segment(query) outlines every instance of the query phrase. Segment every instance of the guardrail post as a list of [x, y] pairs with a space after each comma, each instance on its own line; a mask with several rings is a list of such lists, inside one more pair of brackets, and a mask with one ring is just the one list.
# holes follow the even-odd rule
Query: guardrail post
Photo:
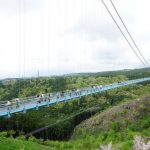
[[67, 99], [66, 96], [67, 95], [64, 95], [64, 99], [65, 103]]
[[39, 108], [38, 103], [36, 106], [36, 110], [40, 109]]
[[9, 119], [11, 115], [9, 110], [7, 113], [7, 116]]
[[49, 108], [49, 101], [47, 99], [47, 105]]
[[23, 112], [24, 113], [26, 113], [26, 109], [24, 105]]

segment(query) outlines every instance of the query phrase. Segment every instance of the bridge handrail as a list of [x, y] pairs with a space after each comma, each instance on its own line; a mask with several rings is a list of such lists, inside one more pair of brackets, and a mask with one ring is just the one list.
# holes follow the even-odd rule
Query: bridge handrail
[[[56, 103], [59, 98], [60, 101], [64, 101], [64, 98], [67, 97], [69, 97], [66, 99], [69, 99], [86, 95], [96, 93], [101, 91], [101, 89], [106, 90], [112, 89], [118, 87], [125, 85], [127, 85], [137, 83], [144, 81], [150, 80], [150, 76], [149, 78], [145, 78], [132, 80], [124, 81], [117, 82], [104, 85], [97, 85], [89, 87], [83, 87], [79, 89], [75, 89], [71, 90], [63, 91], [49, 93], [45, 93], [43, 98], [41, 97], [43, 100], [42, 99], [42, 103], [44, 99], [49, 98], [52, 100], [55, 100]], [[28, 97], [23, 97], [18, 99], [20, 100], [16, 101], [18, 98], [11, 100], [10, 99], [11, 105], [9, 106], [7, 105], [7, 101], [1, 101], [0, 104], [0, 108], [7, 108], [11, 107], [14, 108], [19, 106], [17, 105], [21, 105], [25, 107], [26, 104], [32, 102], [35, 104], [38, 103], [39, 100], [40, 102], [40, 97], [35, 96], [32, 96]], [[43, 104], [39, 105], [42, 106], [43, 106]], [[62, 92], [63, 94], [61, 97]], [[1, 110], [0, 110], [1, 112], [3, 111]], [[36, 103], [34, 103], [35, 101]]]
[[[54, 98], [56, 96], [61, 93], [65, 93], [64, 94], [66, 97], [68, 93], [72, 93], [77, 91], [78, 90], [76, 89], [72, 90], [63, 91], [48, 93], [43, 93], [46, 95], [51, 95], [50, 98]], [[90, 90], [88, 89], [93, 89], [93, 87], [104, 86], [105, 87], [109, 86], [113, 84], [118, 84], [117, 81], [116, 83], [112, 83], [104, 85], [96, 85], [92, 87], [85, 87], [78, 89], [79, 91]], [[19, 98], [19, 101], [22, 102], [27, 102], [37, 98], [37, 96], [31, 96], [27, 97], [23, 97]], [[18, 98], [13, 98], [15, 99], [9, 100], [12, 104], [16, 104], [16, 99]], [[8, 100], [4, 101], [0, 101], [0, 105], [8, 104], [7, 103]]]

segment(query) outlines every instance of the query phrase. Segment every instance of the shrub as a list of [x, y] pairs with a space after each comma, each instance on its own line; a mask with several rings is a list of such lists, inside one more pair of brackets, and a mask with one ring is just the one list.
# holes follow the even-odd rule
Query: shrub
[[133, 146], [133, 141], [127, 141], [123, 143], [121, 149], [122, 150], [131, 150], [132, 144]]
[[15, 133], [15, 131], [13, 130], [9, 130], [7, 133], [8, 138], [9, 137], [13, 137], [13, 136]]
[[120, 130], [120, 123], [118, 122], [113, 122], [111, 125], [111, 130], [112, 128], [115, 132], [119, 132]]
[[141, 129], [140, 125], [138, 124], [140, 123], [131, 123], [128, 127], [129, 129], [133, 131], [137, 131]]
[[7, 132], [0, 132], [0, 137], [7, 137]]
[[145, 128], [149, 128], [150, 126], [150, 116], [149, 118], [143, 121], [142, 123], [142, 127]]

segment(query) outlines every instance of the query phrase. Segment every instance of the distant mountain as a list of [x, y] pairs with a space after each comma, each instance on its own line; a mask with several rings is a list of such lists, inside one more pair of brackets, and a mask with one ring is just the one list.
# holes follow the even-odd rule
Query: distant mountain
[[[85, 76], [83, 77], [94, 76], [102, 76], [106, 77], [111, 76], [121, 75], [125, 75], [132, 78], [139, 77], [139, 78], [143, 76], [144, 75], [146, 77], [150, 76], [150, 68], [142, 68], [138, 69], [128, 69], [120, 70], [110, 71], [94, 72], [90, 72], [76, 73], [72, 73], [61, 75], [51, 76], [47, 76], [39, 77], [40, 78], [49, 78], [49, 77], [53, 78], [57, 77], [55, 78], [60, 77], [74, 77], [72, 76], [76, 77]], [[6, 83], [12, 81], [20, 81], [28, 79], [34, 79], [39, 78], [37, 77], [28, 77], [26, 78], [8, 78], [0, 80], [1, 81], [5, 83], [6, 81]]]
[[87, 73], [77, 73], [67, 74], [63, 76], [86, 76], [84, 77], [89, 76], [102, 76], [106, 77], [111, 76], [121, 75], [125, 75], [132, 78], [139, 77], [139, 78], [145, 76], [143, 77], [147, 77], [150, 76], [150, 68], [142, 68], [138, 69], [128, 69], [113, 71], [96, 72], [94, 73], [91, 72]]

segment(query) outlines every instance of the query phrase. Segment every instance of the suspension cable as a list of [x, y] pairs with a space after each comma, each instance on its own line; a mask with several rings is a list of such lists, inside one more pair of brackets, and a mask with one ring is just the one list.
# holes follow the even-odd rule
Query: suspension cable
[[133, 37], [130, 33], [122, 18], [119, 13], [112, 0], [110, 0], [110, 1], [118, 16], [123, 25], [131, 39], [136, 48], [139, 52], [141, 56], [147, 65], [149, 66], [149, 64], [145, 58], [141, 51], [137, 45], [134, 39], [133, 38]]
[[24, 0], [24, 2], [23, 7], [24, 5], [23, 11], [24, 17], [23, 15], [24, 19], [24, 38], [23, 51], [23, 55], [24, 55], [23, 57], [24, 59], [23, 58], [24, 62], [23, 67], [24, 71], [23, 75], [24, 73], [23, 77], [24, 75], [24, 89], [25, 87], [25, 83], [26, 69], [26, 0]]
[[50, 55], [49, 57], [50, 53], [49, 51], [50, 47], [50, 43], [49, 45], [50, 39], [50, 28], [49, 30], [50, 26], [49, 28], [50, 24], [50, 4], [49, 0], [48, 0], [48, 4], [47, 2], [48, 8], [48, 13], [47, 11], [48, 15], [47, 13], [48, 19], [48, 34], [47, 38], [49, 38], [47, 40], [48, 44], [47, 42], [48, 46], [47, 44], [48, 55], [47, 53], [48, 57], [47, 55], [48, 62], [47, 66], [48, 64], [48, 75], [51, 75], [49, 74], [50, 72], [49, 68], [50, 70]]
[[147, 65], [145, 63], [139, 56], [129, 41], [120, 27], [115, 19], [110, 11], [107, 6], [104, 2], [103, 0], [102, 1], [102, 2], [109, 14], [115, 23], [117, 27], [125, 39], [128, 44], [135, 54], [145, 67], [147, 67]]

